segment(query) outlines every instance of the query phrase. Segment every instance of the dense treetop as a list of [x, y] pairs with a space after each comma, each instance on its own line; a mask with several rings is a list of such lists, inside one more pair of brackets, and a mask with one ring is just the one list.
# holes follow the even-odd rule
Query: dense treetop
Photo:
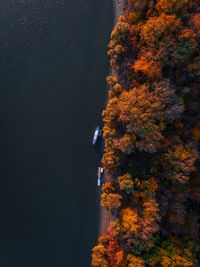
[[107, 106], [102, 115], [104, 124], [103, 133], [105, 147], [102, 163], [106, 172], [107, 182], [103, 185], [101, 203], [113, 216], [108, 231], [99, 237], [97, 244], [93, 249], [92, 260], [92, 266], [109, 267], [136, 267], [151, 266], [160, 267], [199, 266], [200, 252], [199, 232], [200, 216], [200, 172], [199, 157], [200, 122], [200, 0], [122, 0], [126, 11], [120, 18], [112, 32], [108, 52], [113, 75], [106, 77], [109, 89]]

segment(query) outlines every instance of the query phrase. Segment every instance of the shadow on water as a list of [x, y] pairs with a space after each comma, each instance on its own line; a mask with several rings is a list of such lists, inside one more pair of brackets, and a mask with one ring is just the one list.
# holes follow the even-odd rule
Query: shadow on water
[[99, 167], [101, 164], [101, 160], [103, 155], [104, 147], [104, 142], [102, 137], [100, 135], [100, 138], [99, 136], [95, 146], [94, 145], [94, 149], [97, 155], [98, 155], [99, 161]]

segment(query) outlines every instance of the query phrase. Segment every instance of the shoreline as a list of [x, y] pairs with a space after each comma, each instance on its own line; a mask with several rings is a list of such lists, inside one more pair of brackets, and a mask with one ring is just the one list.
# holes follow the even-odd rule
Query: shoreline
[[[98, 234], [100, 235], [104, 234], [108, 231], [111, 220], [113, 220], [111, 212], [102, 207], [100, 203], [100, 208], [99, 225], [99, 229]], [[113, 8], [114, 12], [113, 21], [113, 28], [114, 28], [120, 16], [123, 15], [124, 11], [123, 7], [122, 0], [113, 0]], [[102, 184], [106, 182], [107, 181], [105, 172], [102, 178]], [[111, 67], [109, 69], [109, 75], [112, 75], [113, 71]]]
[[[200, 104], [199, 99], [200, 91], [199, 68], [200, 34], [199, 30], [200, 12], [200, 0], [184, 1], [181, 6], [177, 0], [174, 6], [167, 5], [171, 0], [146, 1], [132, 0], [113, 0], [108, 7], [114, 10], [114, 15], [109, 24], [109, 29], [114, 23], [114, 28], [111, 34], [107, 55], [110, 59], [106, 88], [107, 95], [102, 114], [103, 134], [104, 141], [101, 145], [101, 155], [104, 147], [101, 163], [104, 169], [104, 175], [101, 182], [102, 186], [98, 192], [102, 191], [99, 217], [100, 235], [96, 244], [92, 250], [92, 266], [181, 266], [200, 266], [200, 250], [199, 246], [200, 216], [198, 204], [200, 200], [199, 160], [200, 122], [199, 114]], [[119, 6], [119, 1], [124, 4]]]
[[122, 0], [113, 0], [114, 15], [113, 24], [113, 29], [114, 27], [115, 26], [117, 22], [119, 17], [124, 14], [124, 9], [123, 5]]

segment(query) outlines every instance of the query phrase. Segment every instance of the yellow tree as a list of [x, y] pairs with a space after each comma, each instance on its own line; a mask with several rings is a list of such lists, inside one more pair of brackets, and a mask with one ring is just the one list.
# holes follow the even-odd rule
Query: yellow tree
[[154, 153], [160, 148], [164, 141], [162, 133], [165, 128], [165, 121], [175, 120], [179, 118], [183, 112], [183, 107], [173, 88], [168, 80], [163, 80], [158, 83], [154, 83], [151, 87], [144, 85], [135, 88], [129, 91], [123, 91], [119, 97], [116, 110], [118, 110], [118, 117], [117, 121], [125, 128], [126, 135], [117, 141], [115, 137], [113, 140], [113, 146], [120, 149], [127, 154], [131, 152], [136, 148], [143, 151]]
[[116, 193], [115, 194], [115, 189], [112, 183], [111, 182], [107, 182], [102, 186], [102, 190], [103, 192], [101, 196], [101, 205], [105, 207], [107, 209], [119, 208], [121, 206], [121, 202], [122, 196]]
[[93, 248], [92, 251], [93, 252], [92, 255], [92, 266], [104, 267], [108, 267], [109, 265], [108, 266], [108, 261], [106, 259], [106, 248], [101, 244], [99, 244]]
[[121, 202], [122, 196], [116, 193], [112, 193], [106, 194], [107, 193], [102, 193], [101, 198], [101, 205], [105, 207], [108, 211], [109, 210], [116, 208], [119, 208], [121, 206]]
[[189, 1], [187, 0], [158, 0], [156, 5], [156, 9], [162, 12], [169, 13], [174, 13], [176, 12], [186, 5]]
[[189, 146], [184, 146], [183, 144], [179, 144], [172, 148], [174, 149], [169, 149], [168, 153], [166, 154], [166, 158], [170, 164], [169, 168], [169, 172], [170, 174], [169, 179], [182, 183], [184, 183], [188, 181], [190, 176], [190, 173], [195, 170], [195, 168], [194, 164], [196, 160], [197, 156], [196, 151], [193, 149], [189, 148]]
[[134, 256], [134, 255], [129, 254], [127, 255], [128, 267], [144, 267], [145, 265], [144, 260], [142, 258]]
[[135, 135], [133, 134], [129, 134], [125, 133], [121, 138], [113, 138], [113, 147], [117, 148], [118, 149], [119, 149], [126, 154], [131, 154], [134, 150], [135, 144], [134, 146], [135, 139]]
[[117, 83], [112, 87], [110, 88], [109, 93], [109, 98], [112, 98], [116, 96], [118, 97], [122, 91], [122, 88], [120, 84], [118, 83]]
[[133, 66], [130, 68], [134, 69], [135, 72], [139, 72], [139, 71], [145, 74], [148, 78], [153, 79], [161, 79], [162, 75], [162, 71], [160, 62], [155, 60], [155, 59], [153, 56], [151, 51], [149, 51], [143, 55], [137, 60], [135, 61]]
[[105, 124], [103, 128], [103, 138], [105, 139], [111, 137], [113, 138], [114, 137], [117, 135], [117, 132], [113, 125], [109, 124]]
[[118, 105], [119, 113], [119, 117], [118, 121], [122, 123], [126, 128], [126, 132], [130, 134], [134, 134], [135, 142], [133, 139], [133, 144], [137, 147], [142, 151], [156, 152], [159, 147], [163, 139], [161, 131], [163, 130], [163, 125], [160, 125], [157, 123], [160, 116], [161, 104], [158, 97], [152, 93], [146, 85], [142, 85], [133, 89], [129, 91], [123, 91], [119, 98]]
[[177, 19], [175, 15], [167, 15], [163, 13], [158, 17], [150, 17], [144, 25], [142, 26], [141, 31], [141, 38], [146, 44], [150, 45], [154, 44], [161, 40], [165, 37], [167, 37], [170, 35], [177, 33], [180, 28], [181, 30], [181, 23], [180, 19]]
[[121, 190], [125, 190], [128, 194], [129, 193], [133, 190], [133, 181], [131, 175], [128, 173], [127, 173], [123, 175], [118, 177], [118, 180], [120, 187]]
[[169, 257], [171, 256], [166, 257], [168, 256], [163, 256], [161, 263], [162, 266], [165, 267], [176, 267], [181, 266], [186, 267], [190, 267], [195, 266], [192, 264], [194, 263], [190, 261], [185, 258], [182, 257], [178, 255], [172, 255], [174, 256]]
[[106, 108], [107, 109], [102, 112], [103, 120], [103, 121], [107, 123], [111, 123], [115, 121], [118, 117], [119, 113], [118, 108], [117, 110], [118, 98], [116, 97], [114, 97], [112, 98], [108, 101], [108, 103]]
[[[117, 45], [116, 44], [120, 44], [126, 39], [128, 34], [129, 34], [130, 26], [129, 24], [125, 22], [125, 20], [123, 16], [121, 16], [118, 21], [113, 30], [111, 34], [111, 43], [109, 45], [110, 48], [112, 48]], [[113, 43], [114, 40], [115, 44]]]
[[154, 233], [158, 231], [159, 228], [158, 223], [160, 219], [159, 210], [158, 204], [157, 203], [155, 199], [150, 199], [143, 204], [144, 207], [143, 216], [141, 220], [141, 239], [146, 241], [147, 245], [150, 247], [152, 246], [152, 238]]
[[133, 233], [137, 232], [140, 227], [139, 222], [139, 217], [136, 211], [128, 207], [128, 208], [123, 209], [121, 212], [121, 217], [122, 221], [121, 224], [123, 228], [123, 229], [128, 235]]
[[112, 149], [108, 148], [105, 148], [104, 154], [102, 160], [102, 164], [104, 165], [106, 173], [107, 172], [109, 172], [116, 171], [120, 164], [120, 159], [116, 151]]

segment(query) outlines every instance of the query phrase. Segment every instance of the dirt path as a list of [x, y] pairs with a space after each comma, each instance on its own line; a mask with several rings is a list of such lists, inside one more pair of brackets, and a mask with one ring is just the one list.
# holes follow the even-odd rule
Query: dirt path
[[114, 25], [117, 23], [118, 19], [120, 16], [120, 15], [124, 14], [124, 12], [122, 0], [113, 0], [114, 10]]
[[[99, 234], [101, 235], [107, 233], [109, 230], [110, 222], [114, 220], [115, 220], [115, 216], [112, 216], [111, 211], [107, 210], [106, 211], [104, 207], [100, 207], [100, 223]], [[123, 3], [122, 5], [122, 0], [113, 0], [114, 14], [114, 23], [113, 27], [115, 26], [117, 22], [120, 15], [124, 14]], [[108, 181], [108, 179], [106, 176], [106, 174], [104, 174], [102, 178], [102, 184]], [[111, 70], [110, 68], [110, 74], [114, 73], [113, 72], [112, 68]]]
[[101, 218], [100, 231], [100, 235], [104, 234], [110, 231], [109, 230], [110, 223], [112, 220], [112, 216], [110, 211], [105, 210], [105, 208], [103, 207], [101, 207], [100, 218]]

